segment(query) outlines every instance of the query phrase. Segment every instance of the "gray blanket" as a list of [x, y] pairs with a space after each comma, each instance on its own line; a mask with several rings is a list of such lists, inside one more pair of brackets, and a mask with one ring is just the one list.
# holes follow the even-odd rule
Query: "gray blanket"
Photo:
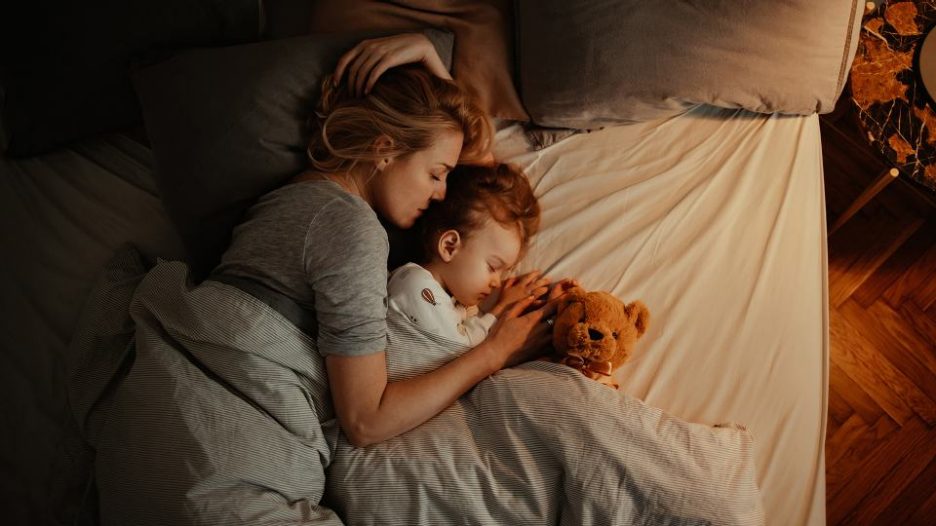
[[[144, 275], [134, 257], [117, 257], [89, 302], [73, 345], [70, 384], [72, 408], [85, 441], [95, 450], [94, 473], [103, 524], [526, 524], [762, 524], [764, 519], [753, 468], [752, 438], [740, 427], [712, 427], [683, 422], [559, 365], [537, 362], [500, 372], [480, 383], [451, 407], [413, 431], [370, 448], [353, 448], [341, 435], [333, 415], [323, 363], [312, 340], [269, 305], [233, 286], [209, 281], [194, 287], [181, 263], [160, 263]], [[402, 319], [389, 318], [388, 366], [391, 378], [409, 377], [445, 362], [466, 349], [424, 333]]]

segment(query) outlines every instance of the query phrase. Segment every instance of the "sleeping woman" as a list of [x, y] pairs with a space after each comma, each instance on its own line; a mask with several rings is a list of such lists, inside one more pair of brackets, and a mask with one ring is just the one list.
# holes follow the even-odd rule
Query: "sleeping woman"
[[449, 406], [476, 383], [503, 368], [534, 358], [543, 351], [551, 338], [546, 319], [554, 312], [554, 304], [534, 304], [533, 289], [499, 316], [484, 341], [437, 370], [405, 381], [388, 382], [385, 349], [387, 342], [387, 275], [388, 239], [379, 219], [403, 229], [410, 228], [431, 203], [446, 198], [446, 177], [457, 163], [477, 161], [489, 156], [490, 126], [485, 114], [452, 81], [427, 38], [413, 34], [361, 42], [341, 58], [332, 80], [326, 82], [316, 116], [318, 120], [308, 146], [310, 168], [286, 185], [263, 196], [237, 228], [214, 276], [250, 279], [288, 297], [313, 313], [317, 324], [317, 346], [325, 361], [334, 406], [340, 427], [353, 445], [364, 446], [382, 441], [416, 427]]
[[[408, 355], [407, 341], [426, 342], [423, 333], [389, 332], [387, 280], [388, 238], [380, 220], [407, 230], [433, 203], [446, 200], [449, 172], [459, 163], [486, 158], [490, 139], [488, 119], [448, 77], [429, 41], [417, 34], [361, 43], [341, 59], [333, 81], [325, 86], [309, 146], [310, 169], [260, 198], [234, 232], [231, 244], [208, 282], [192, 286], [182, 263], [161, 263], [140, 279], [128, 303], [132, 319], [106, 319], [103, 335], [86, 338], [90, 388], [74, 385], [83, 416], [79, 419], [94, 447], [94, 485], [88, 491], [105, 524], [343, 524], [445, 523], [463, 515], [471, 523], [594, 524], [672, 523], [759, 524], [760, 508], [753, 482], [750, 440], [731, 430], [694, 429], [594, 382], [565, 366], [538, 361], [495, 375], [500, 369], [533, 359], [547, 348], [555, 302], [536, 300], [546, 286], [534, 273], [512, 283], [507, 294], [522, 298], [501, 308], [485, 338], [469, 348], [442, 338], [432, 344], [457, 348], [443, 365], [409, 376], [387, 359]], [[313, 314], [312, 339], [256, 298], [214, 281], [253, 282]], [[497, 255], [480, 295], [497, 285], [501, 274], [518, 256], [524, 240], [508, 217]], [[445, 229], [439, 237], [444, 245], [461, 239], [460, 259], [476, 247], [485, 228]], [[446, 292], [467, 305], [480, 298], [455, 285], [450, 269], [438, 273]], [[121, 305], [130, 292], [122, 280], [107, 300]], [[742, 491], [725, 491], [724, 481], [738, 481]], [[130, 322], [135, 324], [132, 342], [125, 332]], [[521, 217], [536, 216], [529, 204]]]

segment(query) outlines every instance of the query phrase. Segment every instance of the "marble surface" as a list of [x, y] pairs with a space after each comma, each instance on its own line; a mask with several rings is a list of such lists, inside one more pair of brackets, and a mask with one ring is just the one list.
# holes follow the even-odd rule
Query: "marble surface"
[[915, 66], [914, 55], [928, 32], [936, 23], [936, 0], [885, 1], [863, 19], [858, 49], [850, 72], [852, 97], [864, 132], [871, 145], [903, 174], [931, 192], [936, 192], [936, 116], [934, 105], [914, 71]]

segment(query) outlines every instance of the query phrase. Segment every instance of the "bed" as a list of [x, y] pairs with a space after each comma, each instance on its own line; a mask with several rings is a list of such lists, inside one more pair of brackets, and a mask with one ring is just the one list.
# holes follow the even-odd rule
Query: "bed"
[[[556, 277], [577, 276], [587, 288], [608, 290], [625, 300], [642, 299], [652, 312], [652, 325], [630, 362], [619, 370], [616, 378], [626, 393], [683, 420], [709, 425], [729, 421], [743, 424], [753, 436], [756, 477], [768, 524], [822, 524], [825, 520], [824, 467], [828, 348], [826, 245], [819, 116], [766, 114], [696, 103], [648, 120], [573, 135], [544, 148], [536, 149], [525, 126], [501, 120], [495, 143], [495, 157], [520, 166], [531, 180], [543, 210], [543, 224], [520, 270], [539, 268]], [[15, 504], [9, 517], [16, 523], [56, 523], [73, 516], [75, 510], [51, 505], [62, 492], [82, 492], [84, 487], [61, 487], [62, 471], [56, 461], [65, 445], [61, 437], [69, 422], [62, 366], [80, 311], [103, 264], [120, 245], [131, 242], [152, 258], [178, 259], [184, 255], [184, 244], [161, 200], [151, 148], [123, 132], [96, 136], [38, 157], [0, 160], [0, 210], [5, 254], [3, 326], [7, 362], [1, 382], [8, 405], [2, 462], [14, 476], [3, 477], [4, 490]]]

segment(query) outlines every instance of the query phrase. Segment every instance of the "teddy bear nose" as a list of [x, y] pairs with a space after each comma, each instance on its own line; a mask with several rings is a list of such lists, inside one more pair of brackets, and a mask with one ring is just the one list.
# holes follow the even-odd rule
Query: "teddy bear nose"
[[588, 332], [589, 336], [591, 340], [595, 340], [595, 341], [603, 339], [604, 336], [603, 333], [595, 329], [589, 327]]

